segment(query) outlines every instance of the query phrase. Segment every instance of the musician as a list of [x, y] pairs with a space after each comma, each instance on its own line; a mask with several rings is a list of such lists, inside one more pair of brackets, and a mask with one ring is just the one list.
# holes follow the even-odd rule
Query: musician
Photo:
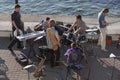
[[[21, 6], [17, 4], [15, 5], [15, 9], [11, 16], [12, 24], [12, 30], [13, 36], [14, 34], [15, 29], [16, 30], [18, 34], [17, 35], [21, 34], [20, 33], [19, 31], [20, 31], [24, 32], [23, 23], [21, 20], [20, 9]], [[9, 50], [12, 51], [12, 48], [17, 41], [17, 48], [22, 49], [22, 46], [20, 41], [15, 37], [15, 36], [14, 37], [12, 41], [11, 42], [8, 47]]]
[[50, 17], [46, 17], [46, 18], [45, 22], [43, 19], [41, 23], [42, 23], [43, 27], [44, 31], [45, 30], [51, 25], [49, 25], [50, 19]]
[[50, 17], [46, 17], [46, 20], [41, 20], [39, 24], [37, 24], [34, 28], [35, 31], [40, 31], [45, 30], [45, 32], [48, 27], [49, 27]]
[[71, 31], [72, 29], [74, 33], [76, 35], [85, 35], [86, 24], [85, 23], [82, 19], [82, 16], [81, 15], [77, 15], [76, 17], [76, 21], [74, 23], [67, 32], [67, 33]]
[[98, 15], [99, 26], [100, 30], [101, 33], [99, 38], [98, 45], [101, 45], [101, 49], [104, 51], [108, 51], [106, 49], [106, 27], [108, 24], [105, 19], [106, 14], [110, 11], [108, 10], [110, 9], [104, 8]]
[[51, 20], [50, 23], [50, 28], [47, 28], [46, 34], [47, 33], [46, 37], [47, 41], [47, 45], [50, 50], [50, 58], [51, 56], [50, 64], [51, 62], [51, 67], [57, 66], [58, 64], [54, 61], [59, 61], [60, 57], [60, 50], [59, 52], [60, 44], [60, 39], [58, 33], [58, 32], [55, 28], [56, 24], [54, 20]]
[[79, 50], [81, 49], [78, 49], [75, 43], [71, 43], [71, 48], [67, 50], [65, 54], [63, 55], [67, 57], [67, 62], [68, 64], [73, 63], [74, 63], [71, 59], [71, 55], [70, 57], [71, 54], [75, 54], [78, 55], [74, 58], [76, 58], [75, 64], [76, 63], [79, 63], [83, 57], [83, 55], [81, 51]]

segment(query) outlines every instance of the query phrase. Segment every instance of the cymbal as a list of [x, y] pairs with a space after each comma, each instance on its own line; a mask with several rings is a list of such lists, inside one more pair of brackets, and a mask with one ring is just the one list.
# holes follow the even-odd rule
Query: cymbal
[[99, 30], [97, 29], [87, 29], [86, 32], [93, 32]]
[[64, 28], [69, 29], [69, 28], [63, 25], [59, 25]]
[[28, 65], [24, 67], [23, 68], [23, 69], [27, 69], [33, 66], [34, 65]]
[[35, 41], [39, 40], [44, 37], [42, 36], [38, 37], [33, 40]]
[[94, 32], [90, 32], [86, 34], [90, 35], [96, 35], [98, 33]]

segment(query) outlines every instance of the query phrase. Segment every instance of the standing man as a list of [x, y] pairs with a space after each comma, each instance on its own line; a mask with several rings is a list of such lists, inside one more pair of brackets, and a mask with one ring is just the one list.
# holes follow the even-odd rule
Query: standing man
[[19, 33], [21, 32], [19, 31], [24, 32], [23, 24], [21, 20], [21, 16], [19, 12], [20, 12], [20, 5], [16, 4], [14, 8], [15, 8], [15, 9], [11, 16], [12, 24], [12, 33], [14, 36], [13, 40], [11, 42], [8, 47], [9, 50], [12, 51], [12, 48], [15, 44], [17, 41], [17, 48], [21, 49], [22, 48], [21, 43], [15, 36], [14, 33], [15, 29], [17, 31], [17, 35], [21, 34]]
[[56, 24], [54, 20], [51, 20], [50, 23], [50, 28], [47, 28], [46, 34], [47, 33], [46, 37], [47, 41], [47, 45], [50, 50], [50, 54], [49, 52], [50, 56], [51, 59], [50, 60], [51, 67], [57, 66], [59, 64], [55, 62], [58, 61], [59, 61], [60, 57], [60, 50], [59, 52], [60, 44], [60, 40], [57, 30], [55, 28]]
[[108, 10], [110, 9], [104, 8], [98, 15], [99, 26], [100, 30], [101, 33], [99, 38], [98, 45], [101, 45], [101, 49], [104, 51], [108, 51], [106, 49], [106, 27], [108, 24], [105, 19], [106, 14], [110, 11]]

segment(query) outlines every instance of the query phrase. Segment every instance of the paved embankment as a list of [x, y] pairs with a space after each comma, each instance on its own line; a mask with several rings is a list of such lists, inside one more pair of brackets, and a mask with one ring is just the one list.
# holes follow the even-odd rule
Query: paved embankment
[[[61, 21], [65, 23], [70, 23], [72, 24], [75, 20], [75, 16], [68, 16], [54, 15], [46, 15], [32, 14], [22, 14], [22, 21], [23, 21], [25, 25], [25, 29], [29, 28], [27, 27], [29, 26], [33, 31], [33, 27], [37, 24], [42, 20], [46, 18], [46, 17], [50, 17], [50, 18], [55, 20], [57, 21]], [[11, 23], [10, 14], [0, 14], [0, 28], [1, 26], [0, 30], [0, 34], [1, 34], [0, 36], [5, 36], [9, 36], [10, 33], [8, 32], [11, 31]], [[119, 28], [120, 22], [120, 18], [114, 17], [108, 17], [106, 18], [109, 24], [107, 28], [107, 32], [108, 34], [112, 34], [113, 37], [113, 34], [118, 34], [114, 36], [116, 37], [112, 39], [118, 38], [115, 36], [119, 36], [117, 35], [120, 34], [120, 26]], [[98, 22], [97, 17], [83, 17], [83, 19], [87, 25], [87, 26], [91, 27], [96, 26], [98, 27]], [[9, 33], [6, 33], [7, 32]]]

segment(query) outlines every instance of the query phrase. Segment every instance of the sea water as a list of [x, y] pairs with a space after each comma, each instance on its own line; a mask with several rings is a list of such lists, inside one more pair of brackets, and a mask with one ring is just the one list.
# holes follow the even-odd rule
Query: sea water
[[[21, 5], [21, 13], [24, 14], [47, 14], [64, 15], [75, 15], [80, 14], [84, 16], [96, 16], [101, 9], [105, 7], [109, 8], [110, 9], [109, 16], [115, 16], [120, 17], [120, 0], [18, 0], [20, 5]], [[14, 9], [15, 0], [0, 0], [0, 13], [12, 13], [12, 12]]]

